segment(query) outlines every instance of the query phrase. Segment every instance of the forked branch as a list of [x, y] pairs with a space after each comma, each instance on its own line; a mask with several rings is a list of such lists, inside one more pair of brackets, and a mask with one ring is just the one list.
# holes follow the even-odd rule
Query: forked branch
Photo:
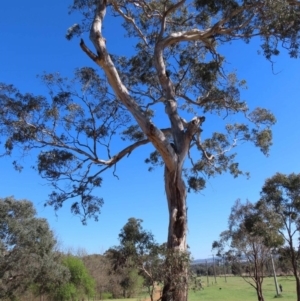
[[95, 47], [97, 53], [97, 57], [92, 51], [91, 52], [82, 40], [81, 47], [86, 54], [102, 68], [106, 75], [108, 81], [116, 96], [124, 105], [132, 115], [139, 125], [141, 129], [161, 155], [165, 163], [171, 171], [175, 168], [174, 157], [176, 162], [176, 155], [173, 149], [163, 133], [150, 121], [138, 105], [130, 95], [127, 89], [123, 83], [115, 66], [110, 56], [107, 51], [105, 40], [102, 35], [102, 27], [103, 21], [106, 11], [106, 0], [99, 0], [95, 12], [95, 16], [91, 28], [90, 37]]

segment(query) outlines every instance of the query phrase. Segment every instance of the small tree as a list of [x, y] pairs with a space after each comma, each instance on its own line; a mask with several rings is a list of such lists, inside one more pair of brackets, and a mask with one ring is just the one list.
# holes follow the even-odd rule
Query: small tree
[[95, 281], [95, 289], [97, 293], [98, 295], [99, 293], [99, 299], [103, 299], [103, 293], [108, 292], [112, 292], [112, 284], [115, 288], [118, 284], [114, 282], [111, 265], [109, 259], [104, 255], [94, 254], [92, 255], [86, 255], [82, 257], [85, 266]]
[[70, 274], [70, 278], [68, 282], [58, 287], [52, 291], [51, 295], [57, 300], [62, 301], [73, 300], [77, 300], [84, 297], [84, 296], [93, 297], [95, 293], [94, 289], [95, 285], [94, 279], [90, 276], [81, 259], [77, 257], [71, 255], [67, 255], [67, 256], [63, 258], [62, 262], [65, 267], [69, 270]]
[[12, 197], [0, 198], [0, 299], [7, 298], [12, 300], [18, 295], [24, 292], [30, 287], [35, 287], [37, 294], [42, 294], [47, 293], [50, 287], [54, 286], [58, 282], [62, 283], [68, 279], [68, 271], [58, 263], [58, 255], [55, 251], [56, 240], [45, 219], [36, 217], [36, 212], [31, 202], [26, 200], [17, 201]]
[[139, 284], [134, 284], [133, 278], [140, 282], [139, 275], [144, 277], [144, 284], [148, 289], [151, 301], [153, 298], [155, 283], [159, 282], [163, 283], [165, 279], [164, 278], [165, 273], [163, 260], [165, 259], [165, 245], [159, 246], [155, 241], [152, 233], [147, 231], [142, 228], [142, 220], [140, 219], [130, 218], [121, 230], [119, 237], [120, 245], [116, 247], [109, 249], [106, 254], [110, 259], [114, 268], [114, 270], [123, 275], [123, 278], [120, 283], [124, 290], [124, 297], [128, 296], [128, 292], [133, 291], [133, 290], [129, 288]]
[[[279, 225], [275, 219], [271, 224], [269, 219], [267, 220], [264, 214], [267, 212], [258, 210], [253, 203], [247, 202], [244, 204], [237, 200], [231, 210], [231, 213], [229, 217], [229, 229], [221, 233], [220, 237], [220, 241], [213, 243], [213, 248], [218, 250], [219, 253], [225, 253], [227, 260], [231, 262], [232, 266], [236, 265], [240, 266], [242, 265], [246, 267], [245, 274], [239, 268], [235, 270], [236, 273], [240, 273], [244, 280], [252, 286], [256, 291], [258, 301], [264, 301], [262, 287], [265, 271], [265, 267], [270, 258], [271, 250], [283, 244], [283, 239], [277, 232]], [[226, 244], [229, 243], [229, 249], [226, 251]]]
[[128, 264], [128, 265], [123, 266], [121, 270], [122, 275], [122, 279], [120, 283], [121, 288], [122, 286], [123, 292], [123, 298], [129, 298], [136, 297], [138, 293], [142, 291], [144, 279], [143, 278], [140, 274], [138, 269], [133, 265]]
[[266, 180], [261, 192], [261, 198], [260, 207], [267, 206], [269, 210], [273, 212], [277, 219], [281, 221], [282, 226], [279, 230], [280, 233], [284, 238], [286, 244], [286, 248], [282, 250], [284, 257], [288, 257], [291, 264], [293, 273], [296, 280], [297, 301], [300, 301], [300, 282], [299, 271], [300, 247], [299, 241], [300, 227], [300, 174], [294, 174], [294, 173], [287, 175], [279, 173]]

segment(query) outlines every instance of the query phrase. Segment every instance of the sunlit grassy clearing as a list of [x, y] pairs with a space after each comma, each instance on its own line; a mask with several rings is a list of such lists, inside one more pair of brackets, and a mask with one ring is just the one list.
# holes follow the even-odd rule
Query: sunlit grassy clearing
[[[254, 289], [240, 277], [227, 277], [227, 283], [224, 277], [217, 277], [217, 285], [213, 277], [209, 277], [209, 286], [207, 286], [207, 277], [201, 277], [204, 290], [190, 291], [188, 300], [191, 301], [256, 301], [257, 299], [256, 293]], [[282, 284], [283, 291], [279, 300], [282, 301], [292, 301], [296, 300], [295, 278], [291, 277], [278, 277], [278, 284]], [[263, 285], [263, 292], [265, 301], [278, 300], [275, 297], [276, 291], [273, 277], [265, 277]], [[142, 292], [138, 298], [122, 299], [109, 299], [112, 301], [138, 301], [149, 300], [146, 293]]]
[[[217, 277], [217, 284], [214, 283], [214, 278], [209, 276], [209, 281], [210, 285], [207, 287], [207, 281], [206, 277], [202, 277], [202, 282], [204, 285], [204, 290], [194, 292], [190, 290], [189, 297], [189, 301], [221, 301], [250, 301], [257, 300], [255, 289], [245, 282], [242, 278], [238, 277], [227, 277], [227, 283], [223, 277]], [[284, 301], [287, 300], [296, 300], [295, 281], [293, 277], [278, 277], [278, 283], [282, 285], [283, 289], [280, 300]], [[263, 288], [263, 292], [265, 301], [274, 300], [275, 299], [276, 291], [273, 277], [268, 277], [264, 279]]]

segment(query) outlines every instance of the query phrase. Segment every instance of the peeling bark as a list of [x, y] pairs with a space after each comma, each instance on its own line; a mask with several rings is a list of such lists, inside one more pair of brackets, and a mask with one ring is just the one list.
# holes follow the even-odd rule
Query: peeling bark
[[184, 182], [182, 178], [182, 172], [181, 168], [175, 171], [171, 172], [165, 167], [165, 188], [168, 202], [169, 214], [169, 223], [168, 246], [170, 248], [174, 248], [182, 251], [186, 249], [186, 193], [186, 188]]
[[[175, 277], [168, 277], [165, 282], [162, 294], [162, 301], [168, 301], [172, 300], [181, 301], [187, 300], [187, 281], [188, 283], [187, 265], [181, 260], [181, 255], [184, 255], [187, 250], [186, 236], [187, 234], [187, 222], [186, 199], [186, 188], [182, 176], [182, 169], [180, 165], [175, 171], [170, 172], [166, 166], [165, 171], [165, 188], [168, 202], [169, 216], [169, 223], [167, 247], [171, 251], [170, 258], [167, 258], [167, 261], [170, 266], [171, 274]], [[178, 261], [172, 259], [178, 255], [179, 257]]]

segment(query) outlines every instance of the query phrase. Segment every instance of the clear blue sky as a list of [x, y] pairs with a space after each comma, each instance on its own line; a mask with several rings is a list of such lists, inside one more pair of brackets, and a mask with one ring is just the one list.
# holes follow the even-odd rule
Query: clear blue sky
[[[193, 258], [205, 258], [211, 256], [211, 244], [226, 227], [230, 209], [236, 199], [256, 201], [265, 179], [278, 172], [287, 173], [300, 173], [299, 151], [300, 147], [299, 129], [300, 125], [300, 107], [299, 103], [300, 91], [299, 77], [300, 73], [300, 61], [289, 59], [286, 54], [276, 58], [274, 68], [277, 75], [272, 74], [272, 65], [257, 53], [259, 41], [247, 45], [235, 42], [222, 50], [226, 54], [229, 67], [237, 70], [239, 77], [247, 80], [248, 89], [242, 92], [242, 98], [246, 100], [251, 108], [258, 106], [266, 107], [276, 115], [277, 123], [274, 127], [274, 144], [268, 158], [252, 145], [242, 144], [237, 149], [241, 168], [251, 173], [251, 179], [242, 178], [234, 179], [228, 175], [208, 179], [206, 189], [200, 193], [188, 195], [188, 242]], [[152, 231], [158, 242], [164, 242], [167, 237], [168, 215], [163, 183], [163, 169], [158, 169], [151, 173], [147, 172], [147, 167], [143, 162], [151, 148], [147, 146], [135, 152], [117, 165], [119, 180], [113, 177], [110, 172], [105, 173], [103, 187], [98, 191], [105, 201], [98, 223], [90, 220], [87, 226], [82, 225], [78, 217], [72, 216], [68, 203], [55, 215], [53, 208], [44, 208], [43, 204], [50, 190], [46, 183], [29, 167], [35, 164], [35, 159], [32, 155], [24, 158], [25, 168], [20, 174], [13, 170], [11, 163], [15, 158], [0, 158], [0, 197], [14, 195], [16, 199], [26, 198], [34, 203], [40, 217], [46, 217], [62, 244], [62, 248], [84, 248], [90, 253], [101, 252], [118, 243], [117, 236], [129, 217], [142, 218], [144, 228]], [[41, 93], [42, 87], [36, 76], [44, 71], [52, 72], [57, 71], [66, 76], [70, 76], [75, 68], [93, 64], [80, 49], [78, 38], [68, 42], [64, 37], [68, 27], [77, 21], [75, 15], [68, 15], [69, 1], [55, 0], [29, 0], [25, 1], [15, 0], [1, 2], [0, 19], [0, 81], [14, 84], [23, 92]], [[120, 54], [120, 50], [124, 49], [124, 41], [117, 22], [113, 19], [106, 18], [105, 23], [105, 35], [109, 52]], [[214, 126], [208, 119], [204, 126], [204, 135], [207, 127]], [[130, 51], [130, 44], [126, 44], [126, 51]], [[85, 36], [86, 43], [89, 38]]]

